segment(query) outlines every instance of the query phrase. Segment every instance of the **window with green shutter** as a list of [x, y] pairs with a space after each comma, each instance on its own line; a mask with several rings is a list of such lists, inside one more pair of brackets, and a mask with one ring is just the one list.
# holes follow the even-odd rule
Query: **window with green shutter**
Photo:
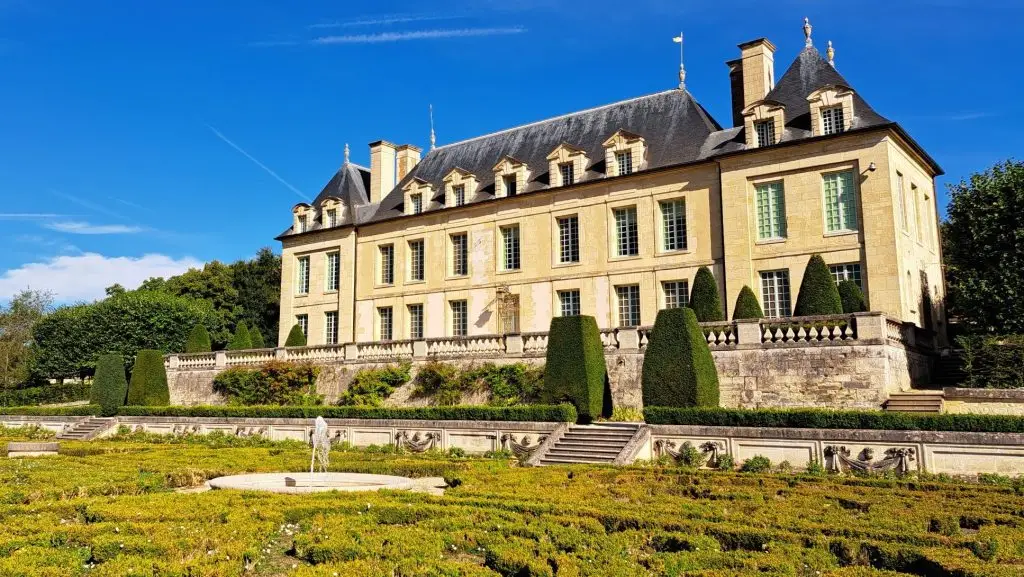
[[825, 175], [823, 179], [826, 231], [830, 232], [851, 231], [857, 230], [857, 223], [855, 189], [852, 171], [845, 171]]
[[782, 239], [786, 237], [786, 225], [784, 191], [782, 182], [774, 182], [756, 185], [756, 206], [758, 226], [758, 238], [762, 240], [769, 239]]

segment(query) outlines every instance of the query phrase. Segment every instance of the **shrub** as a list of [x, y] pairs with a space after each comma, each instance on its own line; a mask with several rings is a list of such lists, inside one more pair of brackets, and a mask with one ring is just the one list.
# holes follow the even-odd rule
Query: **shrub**
[[794, 311], [794, 316], [808, 316], [842, 314], [843, 310], [841, 299], [833, 277], [822, 257], [816, 253], [809, 260], [802, 279]]
[[103, 410], [101, 406], [94, 404], [82, 405], [56, 407], [42, 407], [36, 406], [14, 407], [0, 407], [0, 414], [4, 415], [35, 416], [92, 416], [102, 414]]
[[770, 472], [772, 468], [772, 463], [768, 458], [760, 455], [756, 455], [746, 460], [740, 466], [740, 472], [759, 473]]
[[205, 326], [201, 324], [196, 324], [188, 336], [185, 348], [185, 353], [204, 353], [212, 351], [212, 347], [209, 333]]
[[764, 318], [763, 310], [755, 294], [749, 286], [744, 285], [741, 290], [737, 298], [734, 308], [733, 320], [754, 319], [759, 319]]
[[678, 462], [685, 466], [695, 468], [700, 468], [705, 464], [707, 457], [703, 452], [698, 449], [690, 442], [683, 443], [683, 445], [679, 453]]
[[53, 384], [17, 389], [0, 390], [0, 407], [18, 407], [36, 405], [62, 403], [85, 400], [89, 399], [91, 385], [84, 383], [70, 383], [66, 384]]
[[318, 405], [322, 398], [316, 394], [316, 381], [321, 368], [307, 363], [291, 363], [279, 361], [270, 361], [259, 367], [232, 367], [220, 373], [214, 378], [213, 387], [214, 391], [225, 396], [230, 405]]
[[236, 326], [235, 332], [228, 346], [228, 350], [245, 350], [253, 348], [250, 335], [245, 321], [240, 321]]
[[253, 326], [249, 331], [250, 341], [251, 348], [256, 349], [260, 349], [265, 348], [265, 341], [258, 327]]
[[304, 347], [307, 343], [305, 335], [300, 325], [296, 324], [291, 329], [287, 337], [285, 344], [286, 347]]
[[380, 406], [396, 389], [410, 380], [411, 363], [406, 362], [401, 364], [368, 369], [361, 369], [354, 376], [348, 387], [342, 394], [337, 402], [337, 405], [375, 407]]
[[644, 357], [642, 376], [642, 393], [644, 406], [687, 407], [716, 407], [719, 401], [719, 392], [717, 371], [702, 329], [698, 324], [694, 311], [688, 308], [676, 308], [659, 310]]
[[868, 311], [865, 297], [861, 289], [854, 281], [848, 280], [843, 280], [838, 285], [837, 289], [840, 295], [842, 310], [845, 313], [854, 313]]
[[821, 462], [817, 459], [813, 459], [808, 462], [805, 468], [805, 473], [812, 476], [825, 476], [827, 472], [825, 468]]
[[732, 455], [727, 453], [722, 454], [718, 455], [715, 465], [716, 468], [723, 471], [731, 471], [735, 469], [735, 463], [734, 459]]
[[170, 404], [169, 391], [163, 355], [160, 351], [147, 349], [139, 351], [132, 372], [128, 390], [127, 403], [131, 405], [165, 406]]
[[476, 367], [471, 367], [461, 370], [455, 365], [438, 361], [431, 361], [421, 367], [417, 372], [414, 395], [420, 397], [429, 397], [438, 405], [458, 405], [464, 394], [486, 392], [490, 393], [488, 404], [496, 406], [507, 406], [522, 403], [529, 403], [538, 401], [543, 381], [543, 368], [520, 363], [516, 363], [500, 366], [490, 362]]
[[542, 398], [545, 403], [572, 402], [584, 422], [603, 415], [606, 378], [606, 370], [603, 347], [596, 321], [592, 316], [553, 317], [550, 326]]
[[554, 422], [576, 422], [578, 413], [571, 404], [556, 405], [525, 405], [509, 407], [469, 406], [441, 407], [378, 407], [356, 406], [184, 406], [150, 407], [128, 406], [122, 407], [118, 414], [124, 416], [214, 417], [257, 418], [291, 418], [312, 419], [318, 416], [341, 419], [383, 419], [440, 420], [517, 421]]
[[104, 416], [110, 416], [116, 414], [118, 408], [125, 404], [128, 386], [125, 373], [125, 364], [123, 358], [120, 354], [106, 354], [100, 356], [96, 364], [96, 370], [90, 395], [90, 404], [99, 405]]
[[965, 387], [1003, 389], [1024, 388], [1024, 373], [1021, 369], [1024, 365], [1024, 335], [1002, 336], [963, 336], [956, 339], [957, 344], [963, 349], [964, 370], [966, 374]]
[[699, 268], [694, 278], [694, 282], [689, 301], [689, 308], [693, 309], [699, 322], [715, 322], [725, 320], [718, 285], [709, 268], [705, 266]]
[[422, 366], [417, 373], [415, 380], [414, 396], [421, 397], [431, 397], [434, 404], [450, 406], [459, 404], [463, 393], [469, 384], [469, 379], [463, 379], [455, 365], [434, 360]]
[[615, 422], [643, 422], [643, 414], [641, 410], [631, 407], [615, 407], [609, 420]]

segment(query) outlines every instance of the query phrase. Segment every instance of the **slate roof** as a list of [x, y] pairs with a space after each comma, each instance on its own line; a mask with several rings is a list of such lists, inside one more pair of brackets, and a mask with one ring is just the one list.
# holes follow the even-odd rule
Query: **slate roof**
[[[339, 198], [344, 208], [342, 216], [337, 224], [341, 226], [363, 222], [363, 216], [369, 203], [370, 169], [351, 163], [345, 163], [332, 177], [312, 202], [312, 206], [318, 206], [325, 199], [331, 197]], [[322, 214], [317, 214], [317, 220], [310, 224], [308, 231], [314, 231], [322, 228]], [[290, 226], [281, 236], [285, 236], [291, 233], [292, 229]]]

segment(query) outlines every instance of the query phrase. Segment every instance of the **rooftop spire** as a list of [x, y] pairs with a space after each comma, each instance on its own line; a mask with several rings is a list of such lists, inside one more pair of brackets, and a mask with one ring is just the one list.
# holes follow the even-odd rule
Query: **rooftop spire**
[[811, 36], [812, 32], [812, 27], [809, 21], [809, 18], [805, 17], [804, 20], [803, 29], [805, 37], [805, 47], [810, 47], [813, 45]]
[[350, 163], [350, 150], [349, 145], [347, 142], [344, 147], [344, 164], [347, 165]]
[[834, 59], [835, 53], [831, 40], [828, 41], [827, 56], [828, 62], [834, 69], [835, 65]]
[[678, 77], [679, 77], [679, 82], [678, 89], [685, 89], [685, 80], [686, 74], [684, 66], [683, 49], [683, 33], [680, 32], [679, 36], [673, 38], [673, 42], [680, 44], [680, 61]]
[[432, 113], [432, 104], [429, 105], [430, 124], [431, 128], [430, 133], [430, 149], [433, 150], [436, 148], [436, 137], [434, 129], [434, 125]]

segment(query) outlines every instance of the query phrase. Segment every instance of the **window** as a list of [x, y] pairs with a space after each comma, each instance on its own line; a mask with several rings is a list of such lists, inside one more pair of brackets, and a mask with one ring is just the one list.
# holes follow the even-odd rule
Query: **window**
[[394, 283], [394, 246], [389, 244], [379, 246], [380, 258], [380, 282], [387, 285]]
[[774, 120], [767, 120], [765, 121], [759, 121], [754, 123], [756, 134], [758, 147], [765, 147], [775, 144], [775, 125]]
[[503, 177], [503, 184], [505, 195], [509, 197], [516, 196], [517, 192], [517, 178], [514, 174], [512, 175], [507, 175]]
[[503, 242], [503, 270], [516, 270], [520, 269], [520, 230], [518, 224], [500, 228]]
[[338, 344], [338, 315], [337, 311], [325, 312], [325, 344]]
[[468, 274], [468, 267], [467, 236], [464, 232], [463, 234], [454, 234], [450, 236], [452, 249], [452, 276], [464, 276]]
[[619, 326], [624, 327], [640, 326], [640, 294], [639, 285], [615, 286], [618, 303], [618, 314]]
[[296, 323], [300, 328], [305, 338], [308, 338], [308, 314], [296, 315]]
[[303, 215], [298, 216], [297, 223], [298, 226], [297, 231], [299, 233], [305, 233], [308, 229], [308, 219], [307, 215], [303, 214]]
[[559, 263], [574, 263], [579, 262], [580, 258], [579, 247], [579, 237], [578, 216], [574, 215], [572, 216], [558, 218], [557, 221], [559, 232]]
[[687, 232], [685, 200], [681, 199], [673, 201], [660, 203], [662, 218], [663, 250], [668, 251], [687, 250]]
[[633, 173], [632, 156], [632, 152], [628, 150], [624, 151], [616, 152], [616, 162], [618, 169], [618, 175], [627, 175]]
[[914, 213], [914, 222], [915, 224], [917, 237], [919, 241], [922, 239], [921, 225], [920, 212], [917, 201], [918, 191], [918, 187], [911, 183], [911, 190], [910, 205]]
[[457, 185], [453, 187], [454, 206], [461, 206], [465, 204], [465, 185]]
[[904, 182], [904, 178], [901, 173], [897, 172], [897, 176], [898, 208], [903, 231], [908, 231], [909, 227], [906, 202]]
[[559, 164], [559, 168], [561, 175], [561, 182], [562, 186], [572, 185], [575, 181], [574, 176], [574, 164], [570, 162]]
[[340, 252], [331, 252], [327, 254], [326, 263], [326, 291], [337, 291], [339, 287], [340, 265]]
[[822, 133], [825, 135], [840, 133], [844, 131], [844, 119], [842, 106], [834, 106], [821, 109], [822, 125]]
[[411, 209], [411, 214], [417, 214], [422, 213], [423, 206], [422, 205], [422, 194], [417, 193], [410, 195]]
[[689, 301], [688, 281], [683, 280], [681, 281], [668, 281], [662, 282], [664, 297], [665, 308], [681, 308], [687, 306]]
[[454, 300], [450, 302], [452, 325], [452, 336], [466, 336], [468, 333], [468, 309], [466, 300]]
[[408, 245], [409, 249], [409, 276], [411, 281], [423, 281], [425, 277], [424, 254], [424, 241], [421, 239], [409, 241]]
[[423, 339], [423, 331], [424, 317], [423, 319], [424, 310], [422, 304], [408, 304], [409, 326], [409, 339]]
[[579, 290], [564, 290], [557, 293], [560, 305], [560, 316], [577, 316], [581, 314], [581, 299]]
[[337, 226], [337, 209], [332, 209], [326, 211], [326, 225], [328, 228]]
[[393, 311], [392, 307], [378, 307], [379, 329], [379, 340], [393, 340]]
[[756, 185], [756, 208], [758, 223], [758, 238], [762, 240], [767, 239], [782, 239], [786, 237], [786, 228], [784, 190], [782, 182], [776, 182]]
[[855, 191], [853, 181], [853, 174], [850, 170], [826, 175], [823, 178], [824, 183], [826, 232], [849, 231], [857, 230], [857, 224]]
[[613, 209], [616, 230], [617, 256], [634, 256], [639, 254], [638, 242], [637, 212], [636, 207]]
[[790, 301], [789, 270], [784, 270], [761, 272], [762, 300], [766, 317], [771, 318], [787, 317], [791, 316]]
[[297, 277], [297, 293], [303, 295], [308, 294], [309, 290], [310, 274], [310, 256], [303, 256], [298, 258]]
[[829, 269], [836, 283], [846, 280], [850, 280], [856, 283], [863, 290], [861, 271], [861, 265], [858, 263], [852, 263], [850, 264], [829, 265]]

